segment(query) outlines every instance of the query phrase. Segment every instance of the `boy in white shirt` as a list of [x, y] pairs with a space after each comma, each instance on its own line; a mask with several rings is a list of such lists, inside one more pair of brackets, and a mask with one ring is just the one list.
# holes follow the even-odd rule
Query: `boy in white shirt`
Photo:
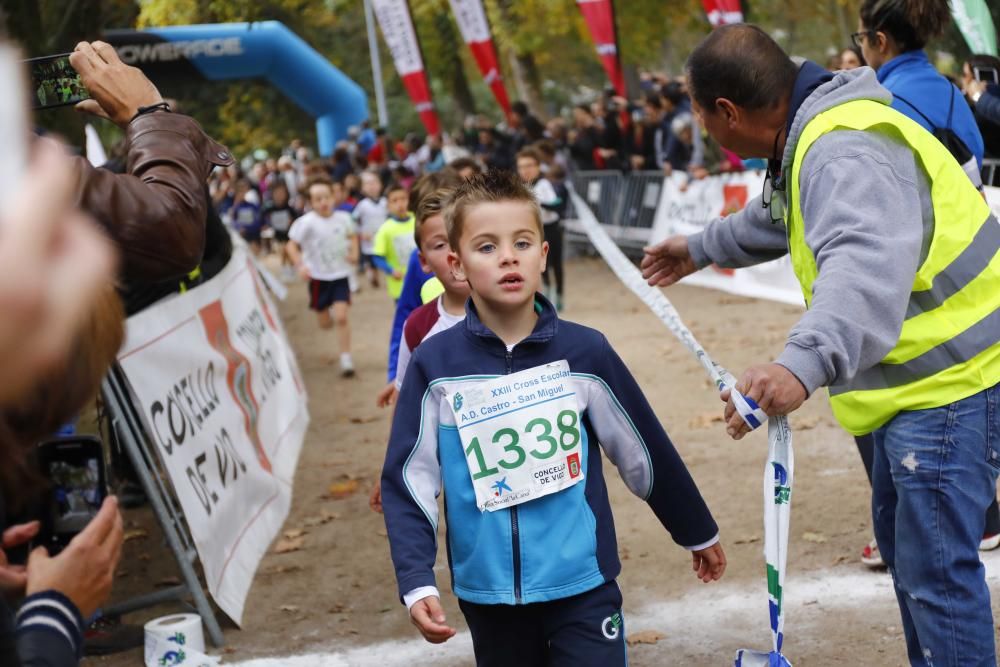
[[386, 219], [388, 215], [386, 198], [382, 196], [383, 185], [380, 177], [377, 173], [370, 171], [361, 173], [361, 189], [364, 197], [355, 207], [351, 214], [360, 231], [360, 250], [361, 250], [359, 271], [363, 274], [367, 265], [371, 284], [375, 288], [379, 288], [379, 272], [374, 262], [374, 256], [373, 242], [375, 234]]
[[300, 276], [309, 283], [310, 308], [316, 312], [321, 329], [336, 328], [340, 353], [340, 366], [343, 377], [354, 375], [354, 367], [350, 352], [350, 332], [348, 315], [351, 298], [349, 276], [359, 256], [359, 240], [349, 213], [334, 210], [337, 205], [332, 184], [327, 180], [314, 180], [307, 186], [307, 194], [312, 210], [296, 220], [290, 229], [287, 251]]

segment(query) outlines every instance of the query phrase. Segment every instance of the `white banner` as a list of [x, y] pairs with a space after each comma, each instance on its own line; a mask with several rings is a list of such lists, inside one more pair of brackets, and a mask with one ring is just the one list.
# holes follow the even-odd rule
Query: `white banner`
[[482, 0], [449, 0], [456, 21], [464, 40], [468, 44], [492, 40], [489, 26], [483, 5]]
[[[750, 171], [739, 173], [715, 176], [688, 181], [684, 175], [674, 175], [665, 179], [650, 237], [650, 243], [655, 243], [675, 234], [689, 235], [701, 231], [714, 219], [741, 209], [763, 189], [763, 172]], [[723, 269], [712, 266], [684, 279], [685, 284], [714, 288], [738, 295], [765, 299], [803, 306], [803, 298], [800, 286], [792, 271], [790, 259], [787, 255], [781, 259], [742, 269]]]
[[391, 53], [398, 73], [401, 77], [424, 70], [421, 55], [407, 0], [373, 0], [373, 6], [379, 26]]
[[240, 624], [246, 596], [261, 558], [284, 523], [291, 501], [293, 477], [309, 419], [305, 386], [275, 308], [244, 248], [237, 246], [227, 267], [211, 280], [193, 290], [169, 298], [128, 319], [127, 337], [118, 359], [133, 389], [134, 399], [152, 444], [157, 448], [183, 510], [202, 564], [209, 591], [225, 614]]

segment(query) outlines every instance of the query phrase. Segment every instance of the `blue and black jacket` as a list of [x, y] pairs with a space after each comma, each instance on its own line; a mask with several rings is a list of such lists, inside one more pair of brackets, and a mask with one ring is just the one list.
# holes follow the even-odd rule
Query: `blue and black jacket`
[[[559, 599], [585, 592], [617, 577], [620, 571], [614, 524], [603, 474], [602, 449], [632, 492], [646, 500], [677, 543], [689, 549], [702, 549], [718, 541], [718, 528], [689, 473], [628, 369], [599, 331], [558, 319], [552, 304], [536, 294], [539, 317], [533, 332], [511, 350], [478, 319], [470, 300], [465, 321], [421, 343], [412, 357], [398, 400], [381, 483], [383, 508], [400, 595], [436, 584], [433, 569], [437, 552], [438, 496], [444, 490], [449, 560], [455, 594], [462, 600], [483, 604], [524, 604]], [[480, 513], [453, 413], [444, 396], [457, 388], [564, 359], [571, 369], [582, 425], [582, 469], [586, 480], [565, 490], [509, 508]]]

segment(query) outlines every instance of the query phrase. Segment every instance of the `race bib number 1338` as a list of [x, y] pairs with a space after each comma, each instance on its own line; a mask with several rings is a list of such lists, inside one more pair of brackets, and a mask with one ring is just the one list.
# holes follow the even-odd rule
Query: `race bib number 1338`
[[570, 487], [582, 481], [582, 428], [568, 363], [563, 360], [483, 382], [451, 393], [447, 398], [454, 414], [476, 496], [477, 507], [481, 510], [492, 511], [526, 502]]

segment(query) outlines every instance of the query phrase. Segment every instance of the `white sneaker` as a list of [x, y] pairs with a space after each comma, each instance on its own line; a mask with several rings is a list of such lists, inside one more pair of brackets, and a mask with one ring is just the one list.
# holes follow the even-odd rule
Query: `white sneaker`
[[353, 361], [349, 353], [342, 353], [340, 357], [340, 361], [341, 375], [344, 377], [352, 377], [355, 373]]
[[997, 549], [1000, 545], [1000, 533], [996, 534], [984, 535], [980, 543], [979, 548], [980, 551], [989, 551]]
[[878, 548], [877, 542], [873, 539], [869, 544], [864, 547], [861, 558], [862, 563], [871, 568], [883, 568], [885, 565]]

